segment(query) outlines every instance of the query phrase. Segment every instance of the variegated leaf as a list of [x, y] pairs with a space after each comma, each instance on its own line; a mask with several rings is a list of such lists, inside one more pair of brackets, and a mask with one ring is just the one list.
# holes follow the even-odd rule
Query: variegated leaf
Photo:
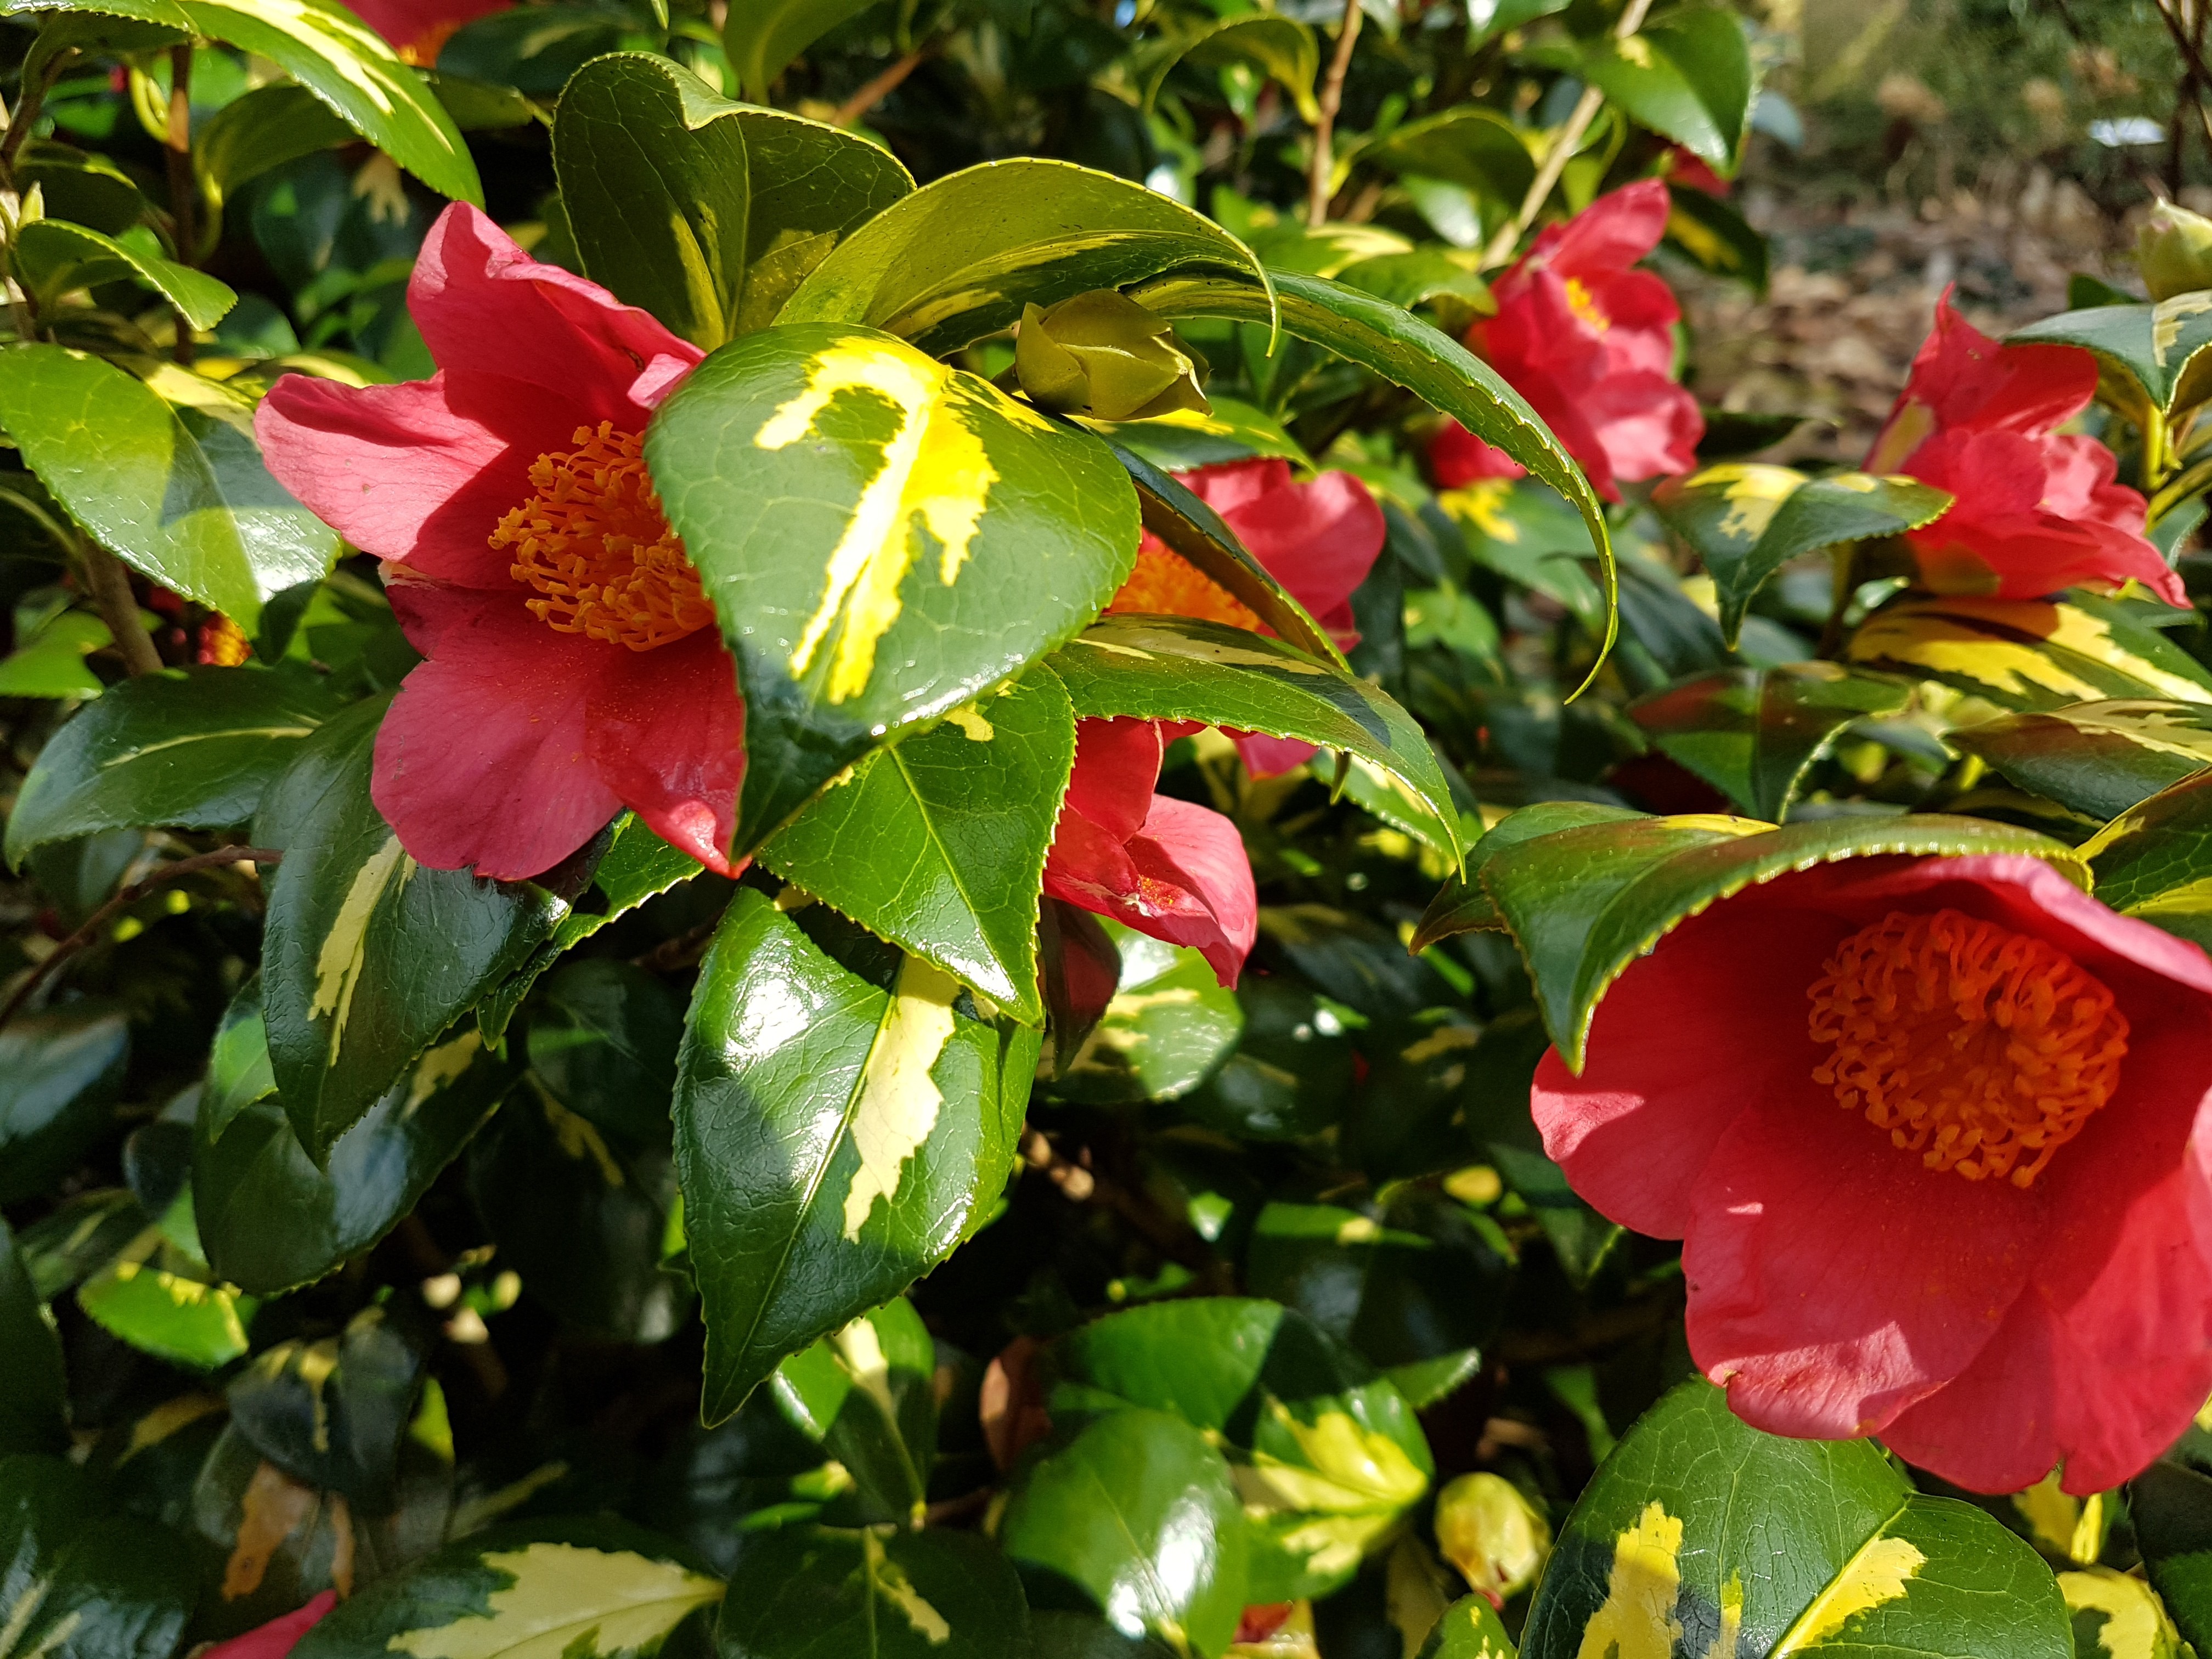
[[2139, 618], [2138, 607], [2075, 592], [2062, 601], [1924, 597], [1893, 603], [1871, 616], [1854, 632], [1847, 651], [1850, 661], [1935, 679], [2006, 708], [2044, 711], [2074, 703], [2118, 698], [2154, 698], [2198, 703], [2212, 702], [2212, 672]]

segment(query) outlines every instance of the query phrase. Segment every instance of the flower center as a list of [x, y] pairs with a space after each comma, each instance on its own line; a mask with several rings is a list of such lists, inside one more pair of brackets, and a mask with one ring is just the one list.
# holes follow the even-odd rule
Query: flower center
[[577, 428], [573, 452], [543, 453], [530, 469], [533, 496], [506, 514], [489, 539], [493, 550], [513, 551], [512, 576], [543, 596], [526, 601], [529, 609], [556, 631], [580, 634], [643, 651], [674, 641], [713, 623], [714, 614], [679, 540], [668, 526], [641, 459], [641, 437], [603, 422], [597, 429]]
[[1565, 278], [1565, 293], [1571, 308], [1579, 319], [1601, 333], [1610, 328], [1610, 319], [1598, 306], [1589, 289], [1578, 278]]
[[1196, 617], [1256, 632], [1260, 621], [1252, 611], [1181, 556], [1149, 535], [1141, 542], [1135, 569], [1104, 608], [1107, 614], [1130, 612]]
[[2039, 940], [1947, 908], [1930, 915], [1893, 913], [1841, 942], [1810, 988], [1809, 1035], [1833, 1050], [1813, 1073], [1846, 1109], [1861, 1110], [1901, 1149], [1922, 1152], [1925, 1166], [1977, 1181], [1995, 1174], [2024, 1188], [2115, 1091], [2130, 1029], [2110, 990], [2062, 951]]

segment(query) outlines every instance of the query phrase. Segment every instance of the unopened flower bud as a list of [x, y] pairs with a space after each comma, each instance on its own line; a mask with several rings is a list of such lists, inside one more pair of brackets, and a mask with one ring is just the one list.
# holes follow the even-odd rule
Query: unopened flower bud
[[2168, 202], [2157, 203], [2139, 233], [2137, 248], [2139, 269], [2153, 301], [2163, 301], [2182, 293], [2212, 289], [2212, 220]]
[[1082, 293], [1046, 309], [1028, 304], [1017, 334], [1015, 370], [1021, 388], [1035, 403], [1048, 410], [1110, 421], [1146, 418], [1177, 410], [1209, 410], [1198, 383], [1204, 362], [1176, 337], [1168, 321], [1113, 289]]
[[1439, 1549], [1473, 1589], [1497, 1606], [1534, 1581], [1549, 1554], [1553, 1536], [1547, 1519], [1512, 1483], [1492, 1473], [1475, 1473], [1455, 1479], [1438, 1494], [1434, 1522]]

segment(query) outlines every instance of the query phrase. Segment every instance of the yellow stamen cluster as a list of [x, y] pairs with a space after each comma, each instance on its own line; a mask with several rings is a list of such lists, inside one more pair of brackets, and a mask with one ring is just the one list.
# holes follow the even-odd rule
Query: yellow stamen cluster
[[1611, 327], [1611, 319], [1598, 305], [1587, 286], [1577, 278], [1565, 278], [1564, 285], [1570, 307], [1577, 317], [1601, 333]]
[[1833, 1050], [1812, 1074], [1849, 1110], [1861, 1110], [1901, 1149], [1921, 1152], [1925, 1166], [1978, 1181], [1994, 1175], [2026, 1188], [2117, 1090], [2130, 1029], [2110, 990], [2054, 945], [1949, 908], [1920, 915], [1894, 912], [1840, 943], [1810, 988], [1809, 1035]]
[[642, 461], [641, 436], [602, 422], [597, 430], [579, 427], [573, 435], [574, 452], [542, 453], [529, 471], [534, 495], [504, 516], [489, 540], [495, 550], [513, 551], [512, 576], [544, 596], [526, 601], [529, 609], [556, 631], [585, 635], [642, 652], [676, 641], [711, 623], [714, 616], [679, 540], [667, 523]]

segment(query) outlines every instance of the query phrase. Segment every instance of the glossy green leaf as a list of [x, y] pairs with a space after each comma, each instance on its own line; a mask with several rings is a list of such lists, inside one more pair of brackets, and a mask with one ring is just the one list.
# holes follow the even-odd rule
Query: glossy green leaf
[[724, 27], [723, 41], [727, 58], [748, 99], [757, 104], [767, 104], [772, 85], [787, 65], [817, 40], [864, 9], [869, 0], [748, 0], [746, 4], [733, 9]]
[[21, 1455], [0, 1458], [0, 1630], [8, 1632], [14, 1654], [41, 1659], [171, 1659], [198, 1597], [198, 1577], [187, 1553], [169, 1530], [137, 1517], [114, 1513], [92, 1475], [58, 1458]]
[[1322, 1133], [1335, 1124], [1346, 1106], [1357, 1062], [1347, 1029], [1309, 987], [1274, 976], [1246, 975], [1234, 992], [1243, 1029], [1235, 1050], [1197, 1090], [1184, 1097], [1183, 1109], [1210, 1128], [1243, 1140], [1294, 1140]]
[[1899, 713], [1912, 697], [1910, 684], [1815, 661], [1771, 668], [1724, 670], [1683, 681], [1636, 702], [1628, 712], [1662, 751], [1712, 785], [1754, 817], [1778, 822], [1811, 771], [1854, 721]]
[[88, 611], [64, 611], [53, 617], [0, 662], [0, 696], [64, 698], [93, 698], [104, 695], [105, 685], [83, 659], [113, 643], [113, 635], [105, 623]]
[[1563, 43], [1529, 52], [1532, 60], [1571, 70], [1641, 125], [1674, 140], [1717, 167], [1732, 171], [1750, 110], [1756, 81], [1744, 28], [1733, 12], [1716, 6], [1691, 6], [1670, 12], [1625, 40], [1607, 35], [1577, 46]]
[[883, 937], [929, 962], [1030, 1025], [1045, 1018], [1038, 981], [1036, 931], [1043, 868], [1074, 757], [1074, 720], [1066, 692], [1050, 670], [1039, 666], [1000, 691], [964, 707], [928, 732], [869, 755], [841, 782], [802, 811], [761, 853], [763, 865]]
[[2128, 1486], [2129, 1511], [2151, 1583], [2161, 1598], [2181, 1636], [2201, 1652], [2212, 1648], [2212, 1475], [2176, 1461], [2161, 1461], [2143, 1472]]
[[411, 1417], [422, 1360], [379, 1307], [357, 1314], [339, 1334], [314, 1340], [295, 1338], [266, 1349], [228, 1383], [224, 1394], [234, 1425], [264, 1456], [303, 1484], [342, 1492], [349, 1502], [377, 1511], [388, 1507], [394, 1494], [401, 1444]]
[[1179, 410], [1142, 420], [1091, 423], [1119, 448], [1133, 453], [1162, 471], [1174, 473], [1257, 457], [1279, 457], [1304, 473], [1313, 465], [1306, 453], [1277, 421], [1254, 405], [1225, 397], [1209, 397], [1210, 410]]
[[2172, 410], [2185, 374], [2197, 356], [2212, 342], [2212, 292], [2191, 291], [2160, 302], [2098, 306], [2041, 319], [2007, 335], [2007, 343], [2049, 343], [2084, 347], [2141, 388], [2152, 405], [2162, 412]]
[[1710, 273], [1741, 281], [1757, 294], [1765, 294], [1769, 281], [1770, 252], [1767, 239], [1747, 222], [1733, 202], [1692, 186], [1669, 183], [1670, 210], [1666, 240]]
[[198, 399], [190, 407], [175, 407], [145, 383], [98, 357], [44, 343], [20, 343], [0, 349], [0, 423], [19, 446], [23, 460], [85, 531], [149, 576], [255, 630], [263, 601], [280, 590], [323, 576], [338, 553], [338, 538], [270, 477], [251, 432], [251, 408], [216, 384], [177, 369], [162, 385]]
[[318, 1168], [302, 1147], [276, 1093], [257, 977], [240, 990], [220, 1030], [194, 1127], [191, 1184], [199, 1238], [212, 1267], [226, 1279], [257, 1294], [275, 1294], [318, 1279], [381, 1239], [405, 1214], [489, 1115], [514, 1076], [513, 1066], [486, 1051], [478, 1032], [468, 1029], [433, 1047], [334, 1142], [325, 1168]]
[[2071, 1659], [2069, 1615], [2052, 1575], [2027, 1543], [1986, 1512], [1958, 1500], [1921, 1496], [1871, 1441], [1802, 1441], [1764, 1435], [1731, 1415], [1721, 1391], [1695, 1379], [1672, 1390], [1637, 1424], [1586, 1490], [1563, 1529], [1528, 1616], [1521, 1646], [1527, 1659], [1571, 1659], [1617, 1649], [1621, 1656], [1718, 1651], [1797, 1656], [1945, 1655], [1947, 1659]]
[[1517, 1650], [1489, 1602], [1480, 1595], [1470, 1595], [1452, 1604], [1439, 1620], [1419, 1654], [1419, 1659], [1516, 1659]]
[[1249, 64], [1289, 92], [1303, 119], [1310, 124], [1319, 116], [1314, 85], [1319, 65], [1319, 46], [1311, 27], [1290, 17], [1262, 12], [1217, 19], [1187, 34], [1170, 36], [1148, 55], [1143, 69], [1144, 107], [1150, 112], [1169, 75], [1178, 66], [1215, 70], [1234, 64]]
[[1433, 247], [1402, 253], [1383, 255], [1355, 261], [1337, 273], [1340, 283], [1406, 309], [1447, 297], [1483, 315], [1495, 309], [1489, 285], [1468, 265], [1471, 256], [1451, 254]]
[[186, 1369], [211, 1372], [245, 1355], [248, 1346], [247, 1327], [258, 1305], [256, 1299], [210, 1276], [204, 1265], [167, 1240], [159, 1225], [147, 1230], [77, 1289], [77, 1302], [82, 1311], [122, 1340], [144, 1352]]
[[402, 64], [384, 39], [343, 7], [307, 1], [280, 7], [244, 0], [39, 0], [38, 9], [100, 14], [143, 21], [203, 39], [225, 41], [273, 62], [335, 111], [349, 126], [438, 193], [483, 206], [476, 167], [459, 132], [415, 70]]
[[1091, 1420], [1067, 1443], [1027, 1466], [1011, 1493], [998, 1536], [1022, 1576], [1034, 1609], [1103, 1613], [1124, 1638], [1160, 1637], [1179, 1650], [1217, 1659], [1234, 1636], [1247, 1595], [1249, 1537], [1231, 1472], [1218, 1451], [1182, 1418], [1160, 1411], [1125, 1407]]
[[422, 869], [410, 858], [369, 798], [374, 744], [386, 701], [359, 703], [317, 732], [264, 799], [253, 827], [257, 843], [284, 848], [287, 855], [271, 882], [261, 982], [270, 1051], [282, 1103], [302, 1146], [319, 1168], [326, 1168], [333, 1149], [428, 1047], [531, 953], [562, 914], [561, 902], [538, 888], [483, 881], [467, 872]]
[[[878, 946], [880, 983], [839, 963], [800, 927], [823, 908], [788, 914], [756, 890], [738, 891], [702, 966], [680, 1062], [676, 1120], [685, 1224], [708, 1328], [704, 1416], [720, 1421], [785, 1357], [893, 1296], [944, 1258], [978, 1221], [1010, 1169], [1037, 1053], [1037, 1035], [1010, 1020], [984, 1021], [951, 977], [927, 962]], [[848, 923], [826, 931], [861, 950]]]
[[2035, 832], [1982, 820], [1927, 814], [1898, 817], [1818, 818], [1776, 829], [1752, 819], [1691, 816], [1603, 823], [1519, 842], [1481, 865], [1480, 880], [1520, 946], [1553, 1042], [1571, 1066], [1578, 1069], [1597, 1003], [1615, 978], [1682, 920], [1741, 890], [1810, 866], [1846, 858], [1899, 854], [1939, 856], [2017, 854], [2043, 858], [2086, 889], [2087, 872], [2074, 850]]
[[746, 759], [733, 851], [749, 854], [836, 775], [898, 729], [947, 714], [1064, 641], [1096, 615], [1132, 569], [1138, 538], [1135, 495], [1103, 443], [872, 329], [822, 325], [779, 328], [736, 341], [712, 355], [659, 409], [647, 438], [647, 456], [669, 515], [692, 554], [734, 655], [745, 700]]
[[[1602, 508], [1588, 481], [1531, 407], [1496, 372], [1448, 336], [1386, 301], [1321, 278], [1281, 273], [1270, 295], [1249, 282], [1226, 276], [1173, 275], [1144, 284], [1131, 295], [1164, 317], [1212, 316], [1260, 324], [1279, 319], [1284, 331], [1325, 348], [1419, 396], [1508, 454], [1566, 499], [1583, 517], [1601, 562], [1608, 601], [1613, 592], [1613, 553]], [[1614, 635], [1608, 618], [1602, 636], [1608, 647]]]
[[1455, 827], [1459, 819], [1449, 786], [1421, 728], [1388, 696], [1348, 672], [1315, 659], [1267, 636], [1198, 619], [1128, 614], [1105, 617], [1049, 659], [1081, 718], [1132, 715], [1159, 720], [1188, 720], [1304, 741], [1356, 755], [1399, 781], [1421, 807], [1443, 826]]
[[428, 1659], [652, 1659], [678, 1626], [721, 1600], [722, 1583], [700, 1571], [665, 1540], [621, 1522], [600, 1521], [532, 1528], [526, 1524], [471, 1536], [362, 1589], [313, 1627], [293, 1650], [292, 1659], [380, 1659], [396, 1652]]
[[2203, 703], [2135, 700], [2112, 700], [2010, 715], [1945, 734], [1951, 746], [1978, 757], [2016, 785], [2099, 820], [2109, 820], [2212, 763], [2212, 708]]
[[1221, 987], [1210, 964], [1194, 949], [1172, 946], [1109, 921], [1104, 924], [1119, 949], [1119, 983], [1104, 1012], [1053, 1083], [1053, 1093], [1060, 1097], [1091, 1105], [1180, 1099], [1201, 1085], [1237, 1052], [1245, 1022], [1237, 994]]
[[17, 1014], [0, 1033], [0, 1203], [17, 1204], [39, 1194], [65, 1175], [113, 1126], [113, 1109], [131, 1053], [130, 1032], [125, 1016], [112, 1007], [81, 1001], [40, 1012]]
[[58, 219], [41, 219], [20, 228], [14, 252], [17, 273], [31, 290], [47, 302], [76, 290], [119, 279], [135, 282], [167, 300], [193, 329], [210, 329], [237, 304], [237, 294], [226, 284], [202, 272], [140, 250], [88, 228]]
[[786, 325], [812, 322], [862, 325], [909, 339], [926, 354], [942, 355], [1016, 324], [1026, 302], [1045, 306], [1091, 289], [1118, 287], [1185, 268], [1240, 274], [1265, 301], [1267, 279], [1249, 247], [1203, 216], [1133, 181], [1059, 161], [1022, 158], [987, 163], [939, 179], [895, 204], [845, 240], [802, 283], [776, 320]]
[[42, 1219], [16, 1231], [16, 1249], [37, 1296], [47, 1302], [76, 1285], [123, 1249], [145, 1229], [147, 1219], [127, 1189], [110, 1187], [81, 1194], [64, 1201]]
[[1395, 127], [1386, 137], [1360, 150], [1357, 157], [1401, 173], [1413, 173], [1451, 183], [1503, 206], [1517, 207], [1534, 179], [1536, 164], [1522, 131], [1500, 112], [1476, 104], [1437, 112]]
[[793, 1659], [829, 1653], [852, 1659], [1030, 1659], [1029, 1618], [1019, 1581], [1004, 1555], [987, 1540], [972, 1534], [945, 1530], [897, 1534], [791, 1527], [749, 1538], [740, 1553], [718, 1627], [721, 1659]]
[[837, 1494], [832, 1507], [837, 1524], [917, 1526], [924, 1511], [937, 1442], [936, 1353], [933, 1339], [911, 1304], [901, 1297], [861, 1316], [781, 1363], [770, 1385], [782, 1413], [847, 1473], [848, 1490]]
[[286, 163], [352, 141], [353, 129], [309, 88], [296, 83], [259, 86], [223, 106], [192, 133], [191, 162], [208, 222], [202, 239], [210, 248], [221, 231], [221, 215], [227, 203], [253, 179]]
[[1409, 948], [1419, 951], [1455, 934], [1475, 931], [1505, 931], [1507, 924], [1480, 880], [1480, 870], [1492, 858], [1516, 842], [1571, 828], [1634, 820], [1643, 816], [1630, 809], [1577, 801], [1540, 802], [1510, 814], [1483, 835], [1468, 855], [1465, 870], [1439, 890], [1415, 932]]
[[69, 1449], [67, 1388], [60, 1340], [4, 1219], [0, 1219], [0, 1352], [9, 1358], [0, 1368], [0, 1456], [25, 1453], [61, 1454]]
[[1349, 1581], [1364, 1554], [1389, 1538], [1400, 1516], [1425, 1494], [1435, 1471], [1429, 1448], [1411, 1407], [1398, 1390], [1304, 1316], [1271, 1302], [1237, 1297], [1206, 1297], [1152, 1304], [1108, 1316], [1068, 1334], [1053, 1350], [1060, 1385], [1050, 1403], [1056, 1421], [1131, 1404], [1173, 1413], [1221, 1446], [1231, 1460], [1251, 1534], [1246, 1596], [1252, 1602], [1278, 1602], [1328, 1594]]
[[638, 1139], [665, 1138], [682, 1028], [682, 1011], [665, 981], [645, 969], [618, 959], [602, 957], [569, 961], [548, 978], [531, 1012], [526, 1048], [532, 1070], [562, 1105], [612, 1133]]
[[101, 830], [145, 826], [216, 829], [246, 823], [298, 749], [338, 707], [320, 678], [305, 672], [246, 666], [173, 669], [126, 680], [75, 715], [41, 750], [8, 818], [5, 850], [12, 866], [38, 846]]
[[2097, 896], [2112, 908], [2152, 923], [2212, 950], [2212, 776], [2197, 773], [2129, 809], [2078, 850], [2095, 872]]
[[1836, 544], [1892, 535], [1929, 523], [1949, 507], [1948, 494], [1910, 478], [1844, 471], [1811, 480], [1790, 467], [1730, 462], [1664, 483], [1652, 499], [1662, 520], [1697, 551], [1715, 582], [1724, 639], [1734, 647], [1752, 598], [1788, 561]]
[[1846, 654], [1852, 662], [1929, 678], [2011, 709], [2046, 710], [2079, 702], [2117, 699], [2161, 699], [2212, 703], [2212, 672], [2142, 620], [2140, 608], [2075, 591], [2063, 602], [1959, 598], [1909, 599], [1887, 605], [1861, 624], [1850, 639]]

